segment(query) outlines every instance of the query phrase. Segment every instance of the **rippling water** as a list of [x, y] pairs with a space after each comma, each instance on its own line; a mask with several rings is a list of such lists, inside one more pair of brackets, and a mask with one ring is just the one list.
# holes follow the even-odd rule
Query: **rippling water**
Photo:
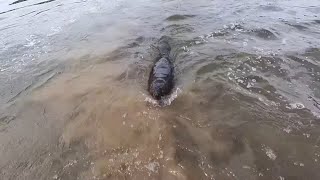
[[[163, 179], [264, 180], [277, 179], [281, 180], [320, 179], [320, 90], [320, 2], [316, 0], [307, 1], [293, 0], [276, 1], [212, 0], [138, 0], [134, 1], [118, 0], [103, 1], [99, 0], [62, 1], [58, 0], [1, 0], [0, 8], [0, 179]], [[154, 47], [161, 36], [169, 36], [175, 68], [176, 86], [165, 107], [158, 107], [146, 91], [148, 76], [157, 52]]]

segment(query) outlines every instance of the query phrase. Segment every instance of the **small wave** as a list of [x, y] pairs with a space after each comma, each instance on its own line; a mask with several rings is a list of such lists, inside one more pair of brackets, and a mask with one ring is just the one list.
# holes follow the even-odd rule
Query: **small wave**
[[263, 10], [268, 11], [272, 11], [276, 12], [285, 11], [280, 7], [279, 7], [271, 5], [262, 5], [259, 7]]
[[184, 19], [195, 17], [195, 15], [184, 15], [176, 14], [171, 16], [170, 16], [167, 18], [165, 19], [168, 21], [173, 21], [186, 20]]
[[300, 24], [286, 23], [284, 23], [299, 30], [304, 31], [302, 30], [306, 30], [309, 28]]
[[19, 3], [27, 1], [28, 0], [19, 0], [15, 1], [9, 4], [10, 5], [18, 4]]
[[261, 28], [262, 29], [255, 29], [251, 31], [253, 35], [255, 35], [257, 37], [267, 40], [274, 40], [278, 39], [276, 35], [272, 32], [270, 30]]
[[175, 35], [183, 33], [190, 33], [195, 31], [195, 29], [191, 26], [188, 24], [172, 24], [167, 26], [162, 29], [161, 28], [161, 32], [169, 33], [170, 36]]

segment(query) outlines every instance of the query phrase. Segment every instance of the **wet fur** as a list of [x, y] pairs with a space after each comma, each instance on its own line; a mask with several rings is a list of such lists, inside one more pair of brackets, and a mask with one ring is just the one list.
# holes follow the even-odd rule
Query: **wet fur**
[[170, 53], [171, 49], [170, 46], [167, 41], [163, 40], [160, 41], [159, 50], [159, 56], [153, 66], [149, 76], [148, 86], [148, 90], [154, 99], [159, 100], [164, 96], [170, 94], [173, 88], [174, 72], [174, 68], [170, 57]]

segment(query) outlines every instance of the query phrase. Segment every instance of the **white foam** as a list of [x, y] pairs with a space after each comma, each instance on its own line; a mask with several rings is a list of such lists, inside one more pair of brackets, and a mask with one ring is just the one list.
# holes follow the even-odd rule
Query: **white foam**
[[176, 88], [174, 92], [172, 93], [167, 97], [166, 97], [162, 100], [162, 104], [167, 106], [171, 105], [171, 104], [178, 96], [182, 91], [180, 88]]
[[285, 128], [284, 127], [283, 131], [289, 134], [292, 130], [290, 126], [289, 126]]
[[188, 52], [190, 51], [188, 47], [186, 46], [184, 46], [182, 47], [183, 51]]
[[250, 88], [254, 86], [254, 84], [249, 82], [247, 85], [247, 88]]
[[176, 88], [171, 94], [165, 97], [164, 97], [160, 100], [159, 101], [154, 99], [151, 97], [147, 95], [143, 94], [144, 97], [145, 95], [145, 100], [143, 100], [151, 104], [156, 107], [167, 106], [171, 105], [171, 104], [178, 96], [182, 91], [180, 88]]
[[295, 103], [291, 103], [289, 105], [291, 106], [285, 106], [289, 109], [303, 109], [306, 107], [301, 103], [297, 103], [299, 102]]
[[244, 81], [240, 79], [239, 79], [237, 81], [238, 83], [242, 83], [243, 85]]
[[275, 160], [277, 157], [273, 150], [269, 147], [264, 147], [264, 150], [266, 154], [271, 160]]
[[158, 169], [160, 165], [158, 162], [153, 162], [151, 163], [147, 164], [149, 165], [145, 165], [145, 168], [149, 170], [150, 171], [157, 173], [158, 171]]
[[298, 162], [294, 162], [294, 165], [297, 166], [304, 167], [304, 163]]
[[314, 116], [315, 117], [318, 119], [320, 119], [320, 114], [319, 114], [316, 112], [312, 111], [312, 113]]
[[156, 100], [144, 94], [143, 95], [145, 96], [145, 100], [143, 100], [153, 105], [154, 106], [160, 106], [159, 102]]
[[47, 34], [47, 36], [52, 36], [62, 31], [62, 28], [59, 26], [55, 27], [51, 27], [51, 33]]
[[307, 133], [303, 133], [303, 137], [304, 136], [307, 138], [309, 138], [311, 135]]
[[39, 43], [40, 41], [36, 39], [38, 38], [34, 35], [30, 35], [27, 39], [26, 37], [27, 44], [23, 45], [26, 47], [31, 47]]

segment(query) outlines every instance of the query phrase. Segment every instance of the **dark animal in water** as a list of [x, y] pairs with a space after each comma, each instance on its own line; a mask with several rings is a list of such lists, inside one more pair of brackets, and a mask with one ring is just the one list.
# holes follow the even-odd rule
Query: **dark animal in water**
[[174, 68], [171, 60], [169, 56], [170, 56], [170, 52], [171, 50], [170, 46], [167, 41], [163, 40], [160, 40], [159, 50], [160, 54], [150, 73], [148, 84], [148, 90], [153, 97], [157, 100], [159, 100], [164, 96], [169, 95], [173, 87], [174, 73]]

